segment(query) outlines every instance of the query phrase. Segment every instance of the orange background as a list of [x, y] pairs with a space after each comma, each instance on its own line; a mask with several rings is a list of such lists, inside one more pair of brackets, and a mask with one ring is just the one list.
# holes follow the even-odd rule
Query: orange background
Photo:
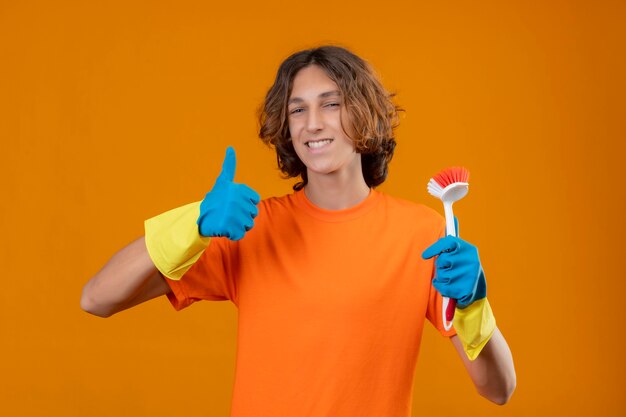
[[371, 62], [407, 112], [398, 131], [398, 148], [382, 191], [443, 210], [424, 188], [429, 178], [441, 168], [462, 163], [471, 170], [470, 194], [455, 206], [463, 237], [479, 246], [494, 312], [513, 352], [519, 383], [511, 402], [502, 409], [483, 400], [475, 392], [451, 344], [429, 328], [425, 335], [415, 382], [414, 415], [526, 416], [531, 415], [617, 416], [626, 414], [624, 342], [624, 185], [620, 172], [624, 165], [625, 30], [626, 4], [622, 1], [326, 2], [273, 1], [258, 3], [182, 1], [88, 2], [3, 2], [0, 6], [0, 133], [3, 157], [0, 166], [3, 283], [0, 293], [0, 414], [10, 416], [227, 416], [235, 355], [236, 309], [228, 303], [201, 303], [176, 314], [163, 297], [105, 320], [89, 316], [78, 308], [82, 285], [120, 248], [143, 233], [143, 219], [199, 198], [213, 185], [227, 144], [238, 151], [237, 181], [249, 184], [265, 197], [287, 193], [293, 182], [280, 179], [273, 154], [256, 139], [256, 112], [280, 62], [293, 51], [327, 42], [345, 45]]

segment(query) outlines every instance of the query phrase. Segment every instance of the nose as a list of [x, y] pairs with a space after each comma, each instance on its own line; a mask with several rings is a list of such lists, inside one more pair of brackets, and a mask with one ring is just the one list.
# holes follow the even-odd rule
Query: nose
[[309, 132], [317, 132], [323, 129], [323, 121], [322, 116], [318, 110], [313, 108], [308, 111], [306, 123], [306, 127]]

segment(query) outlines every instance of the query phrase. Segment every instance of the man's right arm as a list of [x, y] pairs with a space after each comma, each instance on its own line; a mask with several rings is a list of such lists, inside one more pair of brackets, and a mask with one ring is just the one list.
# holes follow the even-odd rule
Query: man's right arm
[[173, 280], [181, 279], [184, 274], [199, 257], [206, 247], [211, 237], [222, 236], [232, 240], [242, 239], [246, 232], [252, 228], [258, 211], [257, 205], [261, 199], [257, 192], [245, 185], [234, 183], [236, 160], [234, 148], [228, 147], [221, 171], [212, 189], [200, 203], [192, 203], [147, 220], [145, 224], [146, 236], [138, 239], [116, 253], [98, 273], [84, 285], [81, 301], [82, 309], [97, 316], [106, 317], [171, 291], [164, 275]]
[[100, 317], [108, 317], [118, 312], [167, 293], [171, 290], [164, 278], [156, 268], [147, 251], [143, 236], [122, 249], [113, 256], [96, 275], [89, 280], [83, 288], [80, 304], [83, 310]]

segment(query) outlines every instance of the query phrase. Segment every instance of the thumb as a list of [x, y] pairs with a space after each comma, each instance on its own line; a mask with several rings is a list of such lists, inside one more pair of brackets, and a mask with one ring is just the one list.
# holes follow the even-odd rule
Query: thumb
[[235, 150], [229, 146], [226, 151], [226, 154], [223, 162], [222, 169], [219, 175], [218, 179], [232, 182], [234, 180], [236, 167], [236, 157]]
[[459, 237], [459, 227], [458, 218], [455, 216], [454, 215], [455, 232], [456, 237]]
[[429, 259], [444, 252], [449, 252], [454, 250], [458, 248], [458, 243], [454, 239], [448, 236], [440, 239], [426, 249], [422, 254], [422, 259]]

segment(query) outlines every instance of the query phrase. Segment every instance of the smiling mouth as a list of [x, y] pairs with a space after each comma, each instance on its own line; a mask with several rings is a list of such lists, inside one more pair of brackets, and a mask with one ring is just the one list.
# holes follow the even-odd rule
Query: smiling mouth
[[323, 146], [329, 144], [334, 141], [332, 140], [334, 139], [324, 139], [320, 140], [312, 141], [305, 142], [305, 145], [310, 148], [313, 149], [321, 148]]

